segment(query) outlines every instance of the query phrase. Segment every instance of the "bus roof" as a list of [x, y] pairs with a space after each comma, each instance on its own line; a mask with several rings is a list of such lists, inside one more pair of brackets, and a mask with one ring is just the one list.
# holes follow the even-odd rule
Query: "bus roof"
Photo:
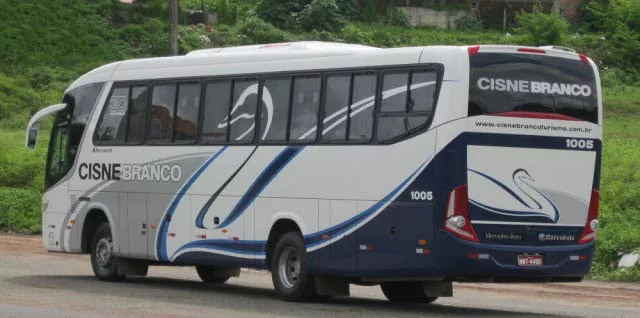
[[[153, 78], [208, 76], [264, 72], [292, 71], [305, 69], [309, 70], [346, 67], [353, 66], [418, 63], [424, 47], [380, 48], [356, 44], [313, 41], [301, 41], [297, 42], [288, 42], [206, 49], [196, 50], [180, 56], [145, 58], [126, 60], [109, 64], [95, 69], [83, 75], [70, 85], [69, 90], [92, 82], [107, 81], [139, 80]], [[362, 60], [361, 56], [368, 57]]]
[[[185, 55], [177, 56], [134, 59], [117, 62], [102, 66], [91, 71], [82, 76], [69, 86], [68, 90], [87, 84], [102, 81], [116, 81], [158, 79], [173, 77], [182, 78], [201, 76], [236, 75], [264, 72], [290, 72], [298, 70], [316, 70], [332, 68], [364, 67], [368, 66], [413, 64], [420, 62], [421, 58], [437, 61], [451, 61], [452, 54], [459, 54], [472, 47], [478, 47], [480, 52], [515, 52], [524, 47], [507, 45], [421, 46], [394, 48], [380, 48], [357, 44], [315, 41], [297, 41], [194, 50]], [[578, 54], [550, 47], [545, 47], [546, 54], [568, 58], [580, 58]]]

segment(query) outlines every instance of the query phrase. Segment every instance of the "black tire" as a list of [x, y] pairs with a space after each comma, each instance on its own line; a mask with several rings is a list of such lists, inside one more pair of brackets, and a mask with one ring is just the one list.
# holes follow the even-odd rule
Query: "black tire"
[[407, 282], [386, 282], [381, 284], [381, 288], [386, 298], [393, 303], [419, 303], [428, 304], [433, 302], [439, 297], [430, 297], [426, 296], [422, 283], [418, 281], [411, 281]]
[[[317, 297], [316, 293], [315, 280], [308, 272], [308, 261], [305, 244], [299, 232], [288, 232], [280, 237], [275, 246], [271, 260], [271, 269], [272, 281], [276, 292], [279, 297], [287, 301], [298, 301], [315, 300]], [[292, 264], [298, 262], [297, 269], [293, 270], [294, 265], [287, 266], [286, 264]]]
[[212, 266], [202, 265], [197, 265], [196, 268], [197, 273], [201, 280], [205, 283], [218, 284], [222, 284], [226, 282], [230, 279], [230, 276], [216, 276], [216, 267]]
[[108, 222], [103, 222], [98, 226], [96, 231], [94, 234], [91, 247], [91, 262], [94, 274], [99, 280], [106, 281], [119, 281], [125, 278], [125, 275], [117, 275], [117, 259], [112, 252], [112, 236], [110, 226]]

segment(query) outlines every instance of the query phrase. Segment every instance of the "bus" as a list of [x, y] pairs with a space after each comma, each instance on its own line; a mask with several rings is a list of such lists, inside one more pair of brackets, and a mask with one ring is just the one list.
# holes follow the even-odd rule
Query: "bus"
[[41, 120], [53, 115], [46, 167], [42, 225], [43, 246], [50, 252], [89, 254], [93, 271], [99, 280], [116, 281], [129, 276], [144, 276], [153, 265], [193, 266], [204, 283], [220, 284], [240, 275], [242, 268], [269, 271], [277, 295], [284, 301], [306, 301], [350, 294], [350, 285], [379, 286], [389, 301], [427, 303], [453, 295], [453, 283], [550, 282], [580, 282], [591, 270], [597, 229], [602, 138], [602, 95], [598, 67], [589, 57], [564, 48], [490, 45], [381, 48], [353, 44], [305, 41], [198, 50], [179, 56], [127, 60], [105, 65], [86, 73], [69, 86], [60, 102], [36, 113], [27, 126], [25, 146], [35, 148]]

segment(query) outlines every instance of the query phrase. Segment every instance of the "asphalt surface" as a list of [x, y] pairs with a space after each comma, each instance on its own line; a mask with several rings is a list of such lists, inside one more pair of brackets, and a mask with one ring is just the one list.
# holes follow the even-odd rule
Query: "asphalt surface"
[[351, 297], [341, 297], [320, 303], [290, 303], [279, 300], [275, 295], [269, 273], [254, 271], [243, 271], [240, 277], [231, 279], [224, 285], [210, 286], [200, 282], [192, 267], [151, 267], [147, 277], [133, 277], [118, 283], [100, 282], [94, 278], [87, 255], [56, 254], [44, 252], [39, 237], [27, 237], [0, 235], [0, 317], [235, 317], [475, 317], [640, 317], [640, 284], [616, 284], [591, 281], [575, 284], [455, 284], [453, 298], [441, 298], [430, 305], [395, 306], [387, 302], [378, 287], [351, 286]]

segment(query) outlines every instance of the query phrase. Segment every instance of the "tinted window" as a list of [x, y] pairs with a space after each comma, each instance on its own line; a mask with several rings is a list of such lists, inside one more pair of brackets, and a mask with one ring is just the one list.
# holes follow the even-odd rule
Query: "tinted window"
[[145, 124], [148, 96], [148, 90], [146, 86], [135, 86], [131, 88], [131, 98], [129, 116], [128, 120], [129, 124], [127, 135], [127, 143], [140, 143], [144, 138]]
[[106, 108], [103, 113], [102, 118], [97, 129], [97, 141], [118, 142], [124, 142], [125, 140], [127, 125], [127, 119], [129, 104], [129, 87], [119, 87], [114, 89], [107, 101]]
[[214, 83], [210, 83], [206, 85], [205, 97], [203, 115], [203, 124], [201, 135], [201, 140], [208, 142], [218, 143], [222, 143], [227, 140], [227, 136], [229, 108], [231, 103], [231, 82], [218, 82]]
[[408, 127], [406, 119], [408, 119], [404, 116], [395, 116], [391, 117], [383, 117], [379, 118], [378, 123], [378, 128], [377, 139], [381, 141], [386, 141], [391, 140], [405, 133]]
[[69, 92], [67, 95], [73, 99], [73, 107], [72, 122], [86, 124], [96, 104], [99, 95], [105, 83], [100, 82], [86, 85], [77, 88]]
[[348, 110], [350, 94], [351, 80], [351, 76], [332, 76], [327, 79], [324, 104], [323, 134], [322, 138], [325, 140], [346, 140], [346, 135]]
[[155, 141], [171, 141], [173, 132], [174, 110], [176, 91], [176, 84], [169, 84], [167, 85], [158, 85], [153, 87], [152, 100], [150, 115], [149, 133], [148, 140]]
[[68, 151], [69, 132], [68, 126], [67, 115], [64, 111], [58, 114], [54, 123], [50, 139], [48, 156], [47, 171], [45, 181], [45, 188], [49, 188], [62, 179], [67, 173], [71, 167], [71, 160], [74, 159], [70, 157]]
[[410, 101], [409, 103], [410, 111], [432, 111], [435, 102], [436, 94], [436, 87], [437, 73], [433, 71], [422, 71], [418, 72], [413, 72], [411, 80]]
[[105, 83], [99, 82], [101, 83], [93, 83], [76, 88], [68, 92], [63, 98], [63, 102], [67, 103], [73, 111], [70, 117], [70, 125], [68, 128], [68, 148], [67, 150], [69, 158], [68, 159], [70, 163], [74, 162], [80, 143], [85, 131], [86, 126], [99, 97]]
[[291, 86], [291, 79], [267, 79], [264, 83], [262, 99], [262, 113], [260, 125], [261, 129], [260, 135], [262, 139], [273, 141], [282, 141], [286, 140], [286, 136], [289, 111], [289, 105]]
[[410, 72], [396, 73], [388, 74], [384, 76], [384, 82], [383, 101], [378, 121], [377, 132], [377, 139], [384, 142], [391, 141], [404, 135], [425, 124], [431, 115], [435, 105], [436, 95], [436, 91], [437, 73], [432, 70], [414, 70]]
[[200, 102], [200, 84], [179, 84], [178, 96], [177, 113], [175, 120], [175, 140], [195, 140], [197, 131]]
[[376, 75], [358, 75], [354, 77], [352, 93], [352, 100], [350, 112], [349, 133], [349, 140], [357, 142], [366, 142], [370, 140], [372, 136], [373, 124], [373, 115], [375, 99], [376, 83]]
[[598, 121], [597, 108], [597, 92], [594, 71], [590, 65], [579, 60], [573, 60], [548, 56], [524, 54], [482, 53], [471, 57], [469, 112], [469, 116], [516, 111], [554, 113], [565, 115], [595, 123]]
[[381, 111], [385, 112], [400, 111], [405, 111], [407, 103], [406, 101], [407, 95], [407, 88], [409, 77], [409, 72], [404, 72], [402, 73], [393, 73], [385, 74], [383, 78], [383, 90]]
[[315, 140], [317, 131], [316, 130], [318, 118], [318, 109], [320, 97], [320, 78], [296, 78], [294, 81], [294, 88], [292, 104], [292, 109], [290, 133], [290, 141], [303, 140]]
[[230, 141], [252, 142], [254, 136], [255, 120], [255, 116], [257, 105], [258, 82], [254, 80], [238, 80], [234, 82], [233, 106], [231, 110], [230, 133]]

